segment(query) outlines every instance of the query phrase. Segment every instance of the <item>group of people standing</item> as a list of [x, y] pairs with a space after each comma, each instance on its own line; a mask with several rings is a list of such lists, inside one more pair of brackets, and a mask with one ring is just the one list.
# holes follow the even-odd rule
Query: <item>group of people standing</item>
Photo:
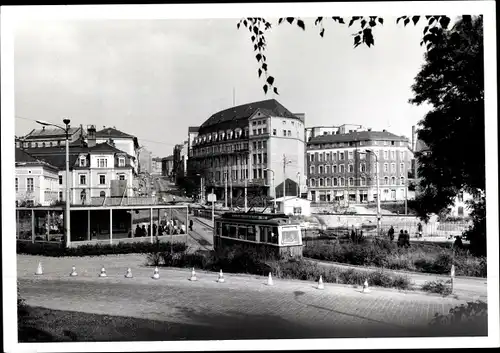
[[[409, 247], [410, 245], [410, 236], [408, 232], [408, 230], [405, 230], [401, 229], [398, 238], [397, 243], [399, 247]], [[388, 232], [388, 236], [390, 241], [394, 241], [395, 233], [394, 227], [392, 226], [391, 226]], [[417, 237], [422, 237], [422, 224], [418, 223], [417, 227], [418, 233], [417, 232]]]
[[[186, 233], [186, 226], [181, 222], [175, 219], [171, 221], [169, 220], [158, 225], [154, 222], [151, 230], [151, 225], [145, 226], [143, 223], [142, 228], [138, 223], [135, 230], [134, 237], [140, 237], [151, 236], [151, 231], [153, 236], [184, 234]], [[190, 229], [192, 229], [192, 225], [190, 223]]]

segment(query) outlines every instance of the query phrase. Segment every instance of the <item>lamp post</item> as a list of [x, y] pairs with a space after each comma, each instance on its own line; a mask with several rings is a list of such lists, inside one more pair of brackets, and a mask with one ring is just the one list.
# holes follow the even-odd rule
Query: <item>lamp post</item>
[[203, 176], [201, 174], [197, 173], [196, 175], [200, 177], [200, 204], [204, 203], [203, 202], [204, 197], [204, 193]]
[[296, 174], [298, 179], [297, 190], [297, 197], [300, 198], [300, 172], [296, 172], [298, 173]]
[[373, 150], [368, 149], [364, 150], [368, 153], [372, 153], [375, 157], [376, 165], [376, 177], [377, 197], [377, 235], [380, 236], [381, 221], [380, 208], [380, 199], [379, 184], [378, 157], [374, 152]]
[[66, 242], [66, 246], [69, 247], [71, 242], [70, 219], [70, 199], [69, 176], [69, 129], [70, 119], [63, 119], [63, 123], [65, 124], [65, 128], [58, 125], [49, 123], [42, 120], [36, 120], [37, 123], [44, 126], [52, 126], [60, 129], [65, 132], [65, 139], [66, 145], [65, 150], [65, 163], [66, 167], [65, 178], [66, 179], [65, 186], [66, 195], [65, 210], [65, 216]]
[[273, 209], [274, 212], [276, 212], [276, 192], [274, 184], [274, 177], [275, 173], [274, 170], [270, 169], [271, 168], [267, 168], [264, 170], [269, 171], [272, 173], [272, 188], [274, 192]]

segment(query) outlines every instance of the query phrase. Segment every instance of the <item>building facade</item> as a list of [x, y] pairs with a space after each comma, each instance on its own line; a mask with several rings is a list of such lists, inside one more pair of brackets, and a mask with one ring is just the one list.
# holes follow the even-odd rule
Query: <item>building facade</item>
[[142, 173], [146, 173], [151, 174], [152, 172], [152, 153], [149, 151], [144, 147], [142, 147], [139, 152], [139, 172]]
[[173, 155], [170, 156], [161, 158], [161, 175], [165, 177], [172, 177], [173, 171], [174, 159]]
[[153, 157], [152, 160], [151, 174], [155, 176], [160, 176], [162, 173], [162, 158], [158, 157]]
[[[343, 134], [327, 134], [311, 138], [307, 146], [308, 198], [313, 202], [338, 202], [342, 204], [349, 202], [353, 203], [372, 202], [377, 200], [377, 173], [379, 181], [380, 201], [398, 201], [407, 199], [407, 180], [413, 154], [410, 148], [408, 139], [403, 136], [398, 136], [384, 130], [380, 132], [368, 130]], [[378, 174], [376, 168], [378, 164]]]
[[[203, 177], [205, 193], [214, 189], [218, 199], [225, 198], [226, 192], [230, 198], [242, 196], [244, 187], [260, 189], [264, 195], [276, 197], [276, 190], [285, 179], [295, 180], [299, 174], [304, 174], [304, 155], [305, 151], [304, 136], [304, 115], [299, 117], [291, 112], [275, 100], [271, 99], [242, 105], [230, 108], [214, 114], [202, 124], [198, 130], [198, 135], [194, 139], [188, 162], [188, 175], [194, 176], [198, 174]], [[283, 166], [283, 161], [286, 161], [285, 172]]]
[[[44, 148], [60, 146], [65, 146], [66, 140], [66, 135], [64, 131], [58, 128], [46, 128], [45, 126], [41, 129], [34, 129], [26, 135], [16, 140], [16, 148]], [[70, 144], [85, 137], [86, 133], [82, 126], [77, 127], [69, 127], [68, 133], [68, 137]]]
[[16, 205], [28, 205], [37, 206], [35, 205], [49, 206], [58, 201], [58, 169], [54, 166], [44, 161], [37, 159], [20, 149], [16, 149], [15, 154], [15, 181]]
[[[92, 125], [87, 127], [88, 135], [88, 140], [92, 143], [95, 139], [95, 144], [99, 144], [107, 142], [111, 140], [114, 147], [124, 152], [128, 155], [132, 157], [131, 163], [134, 172], [137, 176], [138, 170], [139, 144], [137, 137], [123, 132], [118, 130], [114, 127], [105, 127], [101, 130], [97, 131], [94, 125]], [[95, 131], [95, 138], [91, 136]]]
[[306, 141], [308, 141], [312, 138], [325, 135], [345, 134], [355, 132], [363, 131], [367, 131], [367, 128], [361, 125], [351, 124], [344, 124], [337, 126], [318, 126], [310, 127], [306, 128]]

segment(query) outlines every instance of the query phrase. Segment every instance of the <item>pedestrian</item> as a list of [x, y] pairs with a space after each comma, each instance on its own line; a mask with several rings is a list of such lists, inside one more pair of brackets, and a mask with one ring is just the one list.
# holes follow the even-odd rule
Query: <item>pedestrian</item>
[[156, 236], [157, 234], [157, 226], [155, 222], [153, 225], [153, 236]]
[[397, 243], [398, 247], [399, 247], [403, 246], [404, 242], [404, 232], [401, 228], [398, 238]]
[[141, 236], [144, 237], [146, 236], [147, 232], [145, 225], [143, 223], [141, 230]]
[[422, 236], [422, 230], [423, 228], [421, 223], [419, 222], [417, 226], [418, 232], [418, 237], [421, 238]]
[[164, 230], [164, 226], [160, 224], [158, 228], [158, 235], [161, 236], [163, 235]]
[[462, 249], [463, 247], [463, 243], [461, 239], [461, 236], [455, 236], [454, 248]]
[[393, 243], [394, 237], [394, 235], [395, 231], [392, 225], [391, 224], [390, 230], [389, 228], [388, 235], [391, 243], [392, 241]]
[[409, 247], [410, 245], [410, 238], [409, 234], [407, 230], [405, 230], [404, 233], [404, 243], [405, 247]]
[[193, 231], [193, 222], [192, 218], [189, 222], [189, 230], [192, 231]]
[[149, 224], [148, 223], [147, 232], [148, 237], [151, 236], [151, 225]]
[[351, 232], [351, 239], [354, 243], [356, 239], [356, 235], [354, 229], [354, 227]]

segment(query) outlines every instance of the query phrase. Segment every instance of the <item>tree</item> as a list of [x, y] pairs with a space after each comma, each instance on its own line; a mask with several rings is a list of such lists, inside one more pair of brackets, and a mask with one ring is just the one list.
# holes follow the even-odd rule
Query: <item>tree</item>
[[450, 30], [443, 31], [433, 50], [425, 54], [425, 63], [416, 77], [412, 89], [414, 96], [409, 102], [417, 105], [428, 103], [432, 108], [419, 123], [418, 137], [427, 145], [427, 149], [415, 154], [419, 164], [418, 173], [421, 178], [419, 184], [421, 192], [417, 198], [418, 212], [423, 219], [431, 213], [438, 213], [452, 204], [456, 195], [463, 190], [475, 196], [477, 200], [470, 203], [474, 225], [467, 233], [473, 247], [479, 252], [485, 252], [485, 213], [484, 200], [485, 184], [484, 81], [483, 21], [481, 16], [468, 21], [459, 20]]
[[[237, 24], [238, 29], [245, 27], [250, 33], [250, 38], [256, 55], [255, 57], [259, 67], [257, 71], [258, 77], [264, 79], [263, 91], [266, 94], [272, 90], [275, 94], [279, 94], [274, 76], [269, 74], [267, 59], [265, 52], [267, 47], [266, 36], [266, 32], [270, 31], [273, 27], [270, 21], [263, 18], [243, 18]], [[384, 23], [384, 18], [377, 16], [352, 16], [348, 22], [348, 28], [359, 23], [359, 30], [352, 34], [354, 49], [363, 43], [369, 47], [375, 45], [373, 33], [373, 28]], [[447, 29], [451, 21], [449, 17], [442, 15], [430, 15], [425, 17], [427, 24], [423, 31], [423, 37], [420, 45], [426, 45], [427, 50], [431, 51], [436, 43], [439, 41], [443, 31]], [[305, 21], [299, 18], [289, 17], [278, 19], [278, 25], [285, 23], [294, 24], [303, 30], [306, 30], [306, 26]], [[417, 24], [423, 16], [401, 16], [396, 19], [396, 24], [402, 23], [405, 26], [410, 23]], [[329, 20], [329, 17], [317, 17], [314, 22], [314, 26], [319, 28], [319, 36], [325, 37], [325, 30], [324, 23]], [[345, 25], [348, 18], [334, 16], [330, 18], [335, 23], [341, 25]], [[471, 23], [471, 15], [464, 15], [461, 20], [466, 23]]]

